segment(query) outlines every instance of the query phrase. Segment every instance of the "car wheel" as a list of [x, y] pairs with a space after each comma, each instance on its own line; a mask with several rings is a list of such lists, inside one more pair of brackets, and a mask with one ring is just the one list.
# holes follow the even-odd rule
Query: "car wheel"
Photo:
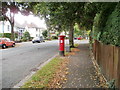
[[6, 47], [6, 45], [4, 43], [2, 46], [2, 49], [5, 49]]
[[13, 43], [12, 47], [15, 47], [15, 43]]

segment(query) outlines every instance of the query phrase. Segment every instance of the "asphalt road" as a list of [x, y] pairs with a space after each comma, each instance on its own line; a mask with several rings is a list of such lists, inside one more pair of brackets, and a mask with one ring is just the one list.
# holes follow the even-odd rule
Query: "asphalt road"
[[37, 43], [33, 44], [31, 42], [21, 43], [21, 46], [17, 47], [4, 49], [0, 50], [0, 54], [2, 51], [2, 88], [9, 88], [14, 86], [15, 85], [26, 76], [35, 68], [37, 67], [52, 57], [58, 53], [58, 40], [54, 40], [56, 41], [49, 41], [41, 43]]
[[[18, 44], [18, 47], [4, 49], [0, 49], [0, 55], [2, 55], [0, 59], [0, 70], [2, 70], [2, 75], [0, 72], [0, 77], [3, 77], [1, 78], [0, 79], [0, 87], [1, 85], [1, 81], [2, 83], [2, 88], [10, 88], [17, 84], [19, 82], [32, 72], [32, 70], [33, 70], [49, 59], [53, 57], [54, 55], [58, 54], [59, 50], [59, 41], [57, 40], [53, 40], [55, 41], [49, 41], [41, 43], [37, 43], [33, 44], [30, 42], [25, 42], [20, 44], [20, 47]], [[75, 42], [80, 43], [84, 42], [82, 40], [82, 42], [77, 40], [75, 40]], [[65, 42], [68, 46], [68, 41], [66, 41]]]

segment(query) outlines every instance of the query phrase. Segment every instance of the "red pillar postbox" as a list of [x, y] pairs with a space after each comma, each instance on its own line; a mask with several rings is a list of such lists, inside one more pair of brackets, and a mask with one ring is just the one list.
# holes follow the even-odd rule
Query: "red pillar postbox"
[[65, 36], [64, 35], [60, 35], [59, 38], [59, 52], [60, 56], [64, 56], [64, 40]]

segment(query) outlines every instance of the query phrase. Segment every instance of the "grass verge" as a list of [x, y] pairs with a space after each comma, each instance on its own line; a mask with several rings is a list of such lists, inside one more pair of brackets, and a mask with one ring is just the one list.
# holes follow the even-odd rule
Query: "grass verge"
[[57, 68], [59, 65], [64, 59], [62, 59], [62, 58], [58, 56], [56, 57], [47, 64], [41, 69], [36, 72], [31, 78], [31, 79], [26, 82], [21, 88], [47, 88], [50, 81], [53, 77], [55, 72], [58, 68]]
[[78, 47], [80, 45], [78, 44], [74, 44], [74, 47]]
[[[68, 71], [67, 65], [69, 61], [70, 60], [66, 57], [62, 57], [58, 56], [53, 59], [41, 69], [36, 72], [31, 78], [31, 79], [26, 82], [21, 88], [58, 88], [62, 87], [62, 83], [63, 83], [67, 80], [65, 76], [68, 74], [67, 69]], [[78, 48], [73, 48], [72, 52], [65, 52], [65, 56], [74, 55], [75, 55], [75, 52], [80, 50], [76, 49]], [[75, 47], [78, 47], [79, 44], [75, 44]]]

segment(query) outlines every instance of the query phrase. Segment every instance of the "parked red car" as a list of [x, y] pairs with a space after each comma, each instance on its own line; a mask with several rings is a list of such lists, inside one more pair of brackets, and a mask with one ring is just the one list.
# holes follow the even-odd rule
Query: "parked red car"
[[83, 37], [79, 37], [76, 39], [80, 40], [84, 38]]
[[2, 47], [4, 49], [10, 46], [14, 47], [15, 46], [15, 42], [10, 40], [9, 38], [0, 38], [0, 47]]

